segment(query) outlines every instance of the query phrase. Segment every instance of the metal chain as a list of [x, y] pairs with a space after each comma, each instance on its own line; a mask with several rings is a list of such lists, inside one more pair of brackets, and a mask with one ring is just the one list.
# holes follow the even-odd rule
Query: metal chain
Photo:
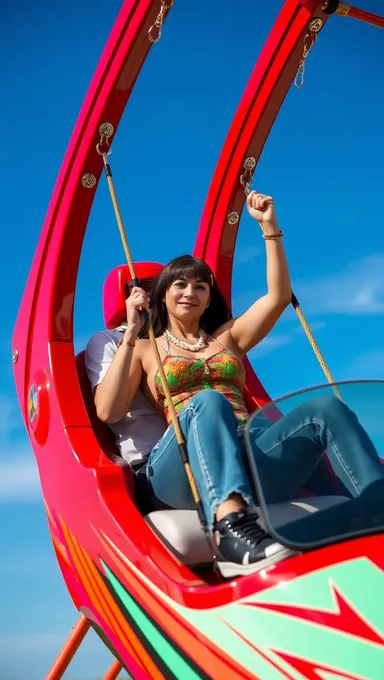
[[304, 85], [304, 80], [306, 60], [308, 56], [310, 51], [314, 45], [317, 39], [318, 35], [317, 33], [307, 33], [304, 38], [304, 45], [302, 58], [299, 64], [294, 83], [296, 88], [299, 89]]
[[160, 11], [154, 23], [150, 28], [148, 32], [148, 37], [150, 41], [154, 44], [159, 42], [162, 36], [162, 31], [163, 23], [165, 19], [167, 13], [172, 6], [175, 0], [162, 0]]
[[244, 164], [244, 170], [240, 177], [240, 182], [244, 189], [245, 196], [248, 196], [251, 190], [253, 179], [254, 170], [256, 166], [256, 161], [254, 157], [250, 156], [245, 159]]

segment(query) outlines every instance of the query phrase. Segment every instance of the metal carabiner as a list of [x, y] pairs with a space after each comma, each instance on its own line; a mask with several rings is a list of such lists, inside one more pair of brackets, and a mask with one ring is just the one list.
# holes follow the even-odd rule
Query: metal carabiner
[[154, 23], [150, 28], [148, 32], [148, 37], [151, 43], [155, 44], [159, 42], [162, 36], [162, 28], [166, 13], [172, 7], [174, 0], [163, 0], [161, 6], [160, 11]]

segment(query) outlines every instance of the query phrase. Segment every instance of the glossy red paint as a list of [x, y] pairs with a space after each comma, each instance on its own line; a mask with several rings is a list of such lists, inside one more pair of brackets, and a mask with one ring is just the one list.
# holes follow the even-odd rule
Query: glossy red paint
[[[381, 16], [356, 7], [350, 6], [346, 3], [339, 3], [345, 6], [348, 10], [345, 16], [356, 19], [363, 22], [380, 28], [384, 28], [384, 16]], [[342, 14], [342, 12], [339, 13]]]
[[[112, 462], [113, 451], [106, 451], [95, 433], [81, 393], [73, 346], [73, 310], [76, 279], [82, 243], [95, 190], [82, 187], [82, 175], [92, 173], [98, 181], [102, 168], [102, 161], [95, 148], [99, 139], [98, 128], [103, 121], [111, 122], [116, 129], [144, 60], [151, 46], [147, 34], [159, 11], [160, 3], [143, 0], [125, 0], [102, 56], [80, 114], [55, 187], [20, 308], [13, 339], [13, 349], [19, 352], [14, 368], [17, 390], [26, 425], [37, 460], [55, 550], [68, 588], [77, 607], [84, 608], [108, 636], [110, 629], [100, 610], [85, 595], [78, 569], [67, 557], [61, 520], [94, 563], [98, 565], [100, 557], [108, 564], [109, 555], [94, 530], [109, 538], [118, 549], [142, 574], [175, 601], [199, 609], [223, 605], [282, 581], [287, 581], [323, 565], [348, 559], [348, 555], [368, 554], [382, 563], [383, 538], [376, 537], [303, 555], [271, 568], [261, 576], [257, 574], [214, 586], [208, 585], [179, 562], [153, 534], [132, 502], [130, 472]], [[322, 3], [287, 0], [255, 67], [227, 138], [209, 191], [194, 252], [208, 261], [229, 299], [233, 257], [238, 225], [228, 224], [228, 212], [243, 210], [244, 196], [239, 180], [245, 158], [250, 155], [258, 159], [275, 117], [295, 74], [301, 56], [304, 36], [311, 18], [318, 17], [325, 23], [327, 17], [318, 9]], [[39, 383], [46, 401], [40, 403], [39, 418], [45, 424], [41, 434], [29, 419], [27, 402], [29, 389], [36, 376], [45, 376]], [[252, 405], [266, 403], [268, 396], [248, 366], [248, 388]], [[118, 651], [127, 666], [133, 663], [130, 653], [123, 645]], [[122, 571], [119, 576], [124, 584]]]
[[[104, 321], [106, 328], [113, 329], [120, 325], [126, 319], [126, 310], [125, 301], [127, 297], [127, 285], [132, 282], [129, 270], [127, 265], [120, 265], [112, 270], [106, 278], [103, 288], [102, 300]], [[137, 278], [154, 278], [161, 272], [165, 265], [151, 262], [135, 263], [135, 273]]]

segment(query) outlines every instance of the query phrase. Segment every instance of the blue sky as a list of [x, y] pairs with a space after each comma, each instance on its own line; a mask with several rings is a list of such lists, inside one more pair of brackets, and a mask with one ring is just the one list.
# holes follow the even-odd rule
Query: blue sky
[[[48, 535], [34, 462], [20, 417], [14, 389], [11, 362], [11, 335], [17, 311], [50, 196], [76, 117], [120, 4], [117, 0], [55, 3], [40, 0], [34, 3], [0, 4], [2, 79], [1, 133], [2, 245], [0, 256], [2, 279], [2, 334], [0, 338], [0, 538], [2, 548], [0, 590], [0, 680], [41, 680], [77, 615], [61, 580]], [[255, 179], [256, 188], [275, 197], [280, 225], [284, 232], [294, 288], [335, 378], [384, 377], [384, 220], [382, 159], [384, 150], [382, 119], [384, 96], [380, 81], [384, 47], [382, 31], [348, 19], [332, 17], [308, 58], [304, 88], [290, 90], [264, 151]], [[192, 248], [207, 189], [231, 119], [259, 52], [283, 2], [256, 3], [215, 0], [176, 1], [160, 44], [151, 52], [116, 135], [111, 163], [134, 258], [165, 261]], [[103, 184], [98, 191], [86, 236], [80, 269], [75, 318], [76, 347], [81, 349], [92, 332], [102, 327], [101, 288], [107, 272], [124, 258], [106, 189]], [[292, 311], [288, 310], [268, 339], [251, 353], [252, 362], [270, 394], [275, 397], [301, 387], [323, 382], [322, 373]], [[234, 309], [239, 313], [265, 288], [263, 244], [258, 228], [245, 216], [242, 221], [235, 260]], [[110, 657], [96, 638], [90, 638], [83, 653], [66, 674], [66, 680], [88, 680], [107, 669]], [[380, 13], [382, 0], [360, 0], [361, 7]]]

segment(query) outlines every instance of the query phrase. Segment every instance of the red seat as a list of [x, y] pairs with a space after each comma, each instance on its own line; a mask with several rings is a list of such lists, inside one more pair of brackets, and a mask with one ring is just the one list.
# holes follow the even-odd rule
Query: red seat
[[115, 438], [110, 428], [97, 417], [93, 394], [86, 370], [85, 365], [85, 351], [81, 351], [76, 357], [77, 372], [83, 399], [89, 419], [95, 435], [100, 446], [106, 455], [110, 458], [118, 457], [121, 460], [118, 449], [115, 443]]
[[[117, 327], [124, 321], [126, 313], [126, 308], [125, 303], [127, 296], [127, 288], [132, 279], [127, 265], [120, 265], [113, 269], [107, 277], [103, 287], [103, 298], [102, 302], [103, 310], [104, 322], [107, 329], [111, 330]], [[140, 279], [154, 279], [165, 267], [158, 263], [151, 262], [135, 263], [135, 270], [136, 276]]]

